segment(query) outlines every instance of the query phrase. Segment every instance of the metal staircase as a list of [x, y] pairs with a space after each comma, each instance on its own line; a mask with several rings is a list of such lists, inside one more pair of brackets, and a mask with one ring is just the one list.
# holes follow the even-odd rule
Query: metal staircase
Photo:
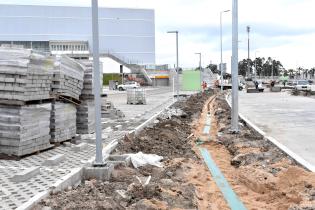
[[120, 56], [114, 53], [112, 53], [108, 52], [101, 55], [102, 56], [110, 58], [115, 61], [124, 66], [130, 69], [132, 73], [137, 74], [142, 74], [149, 85], [153, 85], [151, 84], [153, 83], [151, 79], [147, 73], [144, 66], [137, 64], [134, 63], [129, 60], [127, 60]]

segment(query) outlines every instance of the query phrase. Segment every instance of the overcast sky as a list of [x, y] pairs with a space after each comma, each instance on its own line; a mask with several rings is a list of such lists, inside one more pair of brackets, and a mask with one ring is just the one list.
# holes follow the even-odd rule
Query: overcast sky
[[[255, 51], [258, 51], [256, 56], [269, 56], [282, 62], [285, 68], [295, 68], [299, 66], [307, 68], [315, 67], [315, 11], [315, 0], [239, 0], [239, 59], [247, 58], [247, 41], [246, 26], [251, 25], [251, 58], [255, 58]], [[195, 52], [202, 52], [203, 65], [220, 62], [220, 46], [219, 15], [221, 10], [227, 10], [232, 8], [232, 0], [99, 0], [100, 6], [107, 7], [150, 8], [155, 9], [156, 21], [156, 53], [157, 63], [161, 64], [165, 63], [174, 65], [175, 59], [175, 36], [165, 32], [169, 30], [180, 30], [180, 35], [179, 43], [180, 49], [180, 66], [189, 67], [198, 65], [199, 59]], [[60, 5], [90, 6], [90, 0], [0, 0], [0, 3], [23, 4]], [[230, 65], [231, 51], [231, 12], [223, 14], [223, 55], [224, 61]]]

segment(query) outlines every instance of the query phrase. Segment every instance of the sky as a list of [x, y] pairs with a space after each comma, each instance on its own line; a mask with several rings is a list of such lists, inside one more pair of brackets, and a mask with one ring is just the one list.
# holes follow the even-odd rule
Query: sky
[[[250, 58], [255, 59], [255, 53], [257, 57], [269, 57], [281, 61], [286, 69], [299, 67], [308, 68], [315, 67], [315, 12], [313, 11], [315, 7], [315, 0], [239, 0], [239, 60], [247, 58], [247, 36], [246, 27], [248, 24], [251, 28], [250, 39]], [[175, 53], [175, 35], [165, 33], [169, 30], [179, 30], [179, 62], [180, 66], [186, 68], [195, 67], [199, 65], [199, 56], [194, 53], [202, 52], [202, 65], [204, 66], [210, 63], [216, 64], [220, 62], [220, 11], [232, 9], [232, 0], [99, 0], [99, 6], [106, 7], [147, 8], [155, 10], [156, 28], [156, 60], [158, 64], [167, 64], [174, 65], [176, 60]], [[232, 16], [231, 11], [223, 14], [222, 18], [223, 26], [223, 62], [230, 66], [232, 41], [231, 35], [232, 31]], [[0, 3], [11, 4], [60, 5], [77, 6], [90, 6], [90, 0], [0, 0]]]

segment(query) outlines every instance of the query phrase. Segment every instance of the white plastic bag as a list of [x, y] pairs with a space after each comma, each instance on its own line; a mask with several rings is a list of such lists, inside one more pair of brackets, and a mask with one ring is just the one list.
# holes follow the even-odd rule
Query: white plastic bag
[[139, 166], [152, 165], [158, 167], [163, 167], [163, 164], [160, 162], [163, 158], [164, 157], [153, 154], [144, 154], [141, 152], [136, 153], [138, 154], [128, 154], [128, 156], [130, 156], [132, 164], [136, 168], [141, 167]]

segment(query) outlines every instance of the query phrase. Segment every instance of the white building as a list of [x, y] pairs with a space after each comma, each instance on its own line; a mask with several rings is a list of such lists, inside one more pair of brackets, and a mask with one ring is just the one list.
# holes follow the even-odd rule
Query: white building
[[[76, 57], [88, 57], [92, 51], [92, 38], [91, 33], [92, 29], [91, 22], [91, 8], [86, 7], [48, 6], [22, 5], [0, 5], [0, 44], [6, 44], [23, 45], [24, 47], [50, 52], [54, 54], [72, 54]], [[154, 10], [146, 9], [105, 8], [99, 8], [100, 53], [104, 55], [104, 58], [107, 53], [114, 55], [127, 63], [155, 64], [155, 19]]]

